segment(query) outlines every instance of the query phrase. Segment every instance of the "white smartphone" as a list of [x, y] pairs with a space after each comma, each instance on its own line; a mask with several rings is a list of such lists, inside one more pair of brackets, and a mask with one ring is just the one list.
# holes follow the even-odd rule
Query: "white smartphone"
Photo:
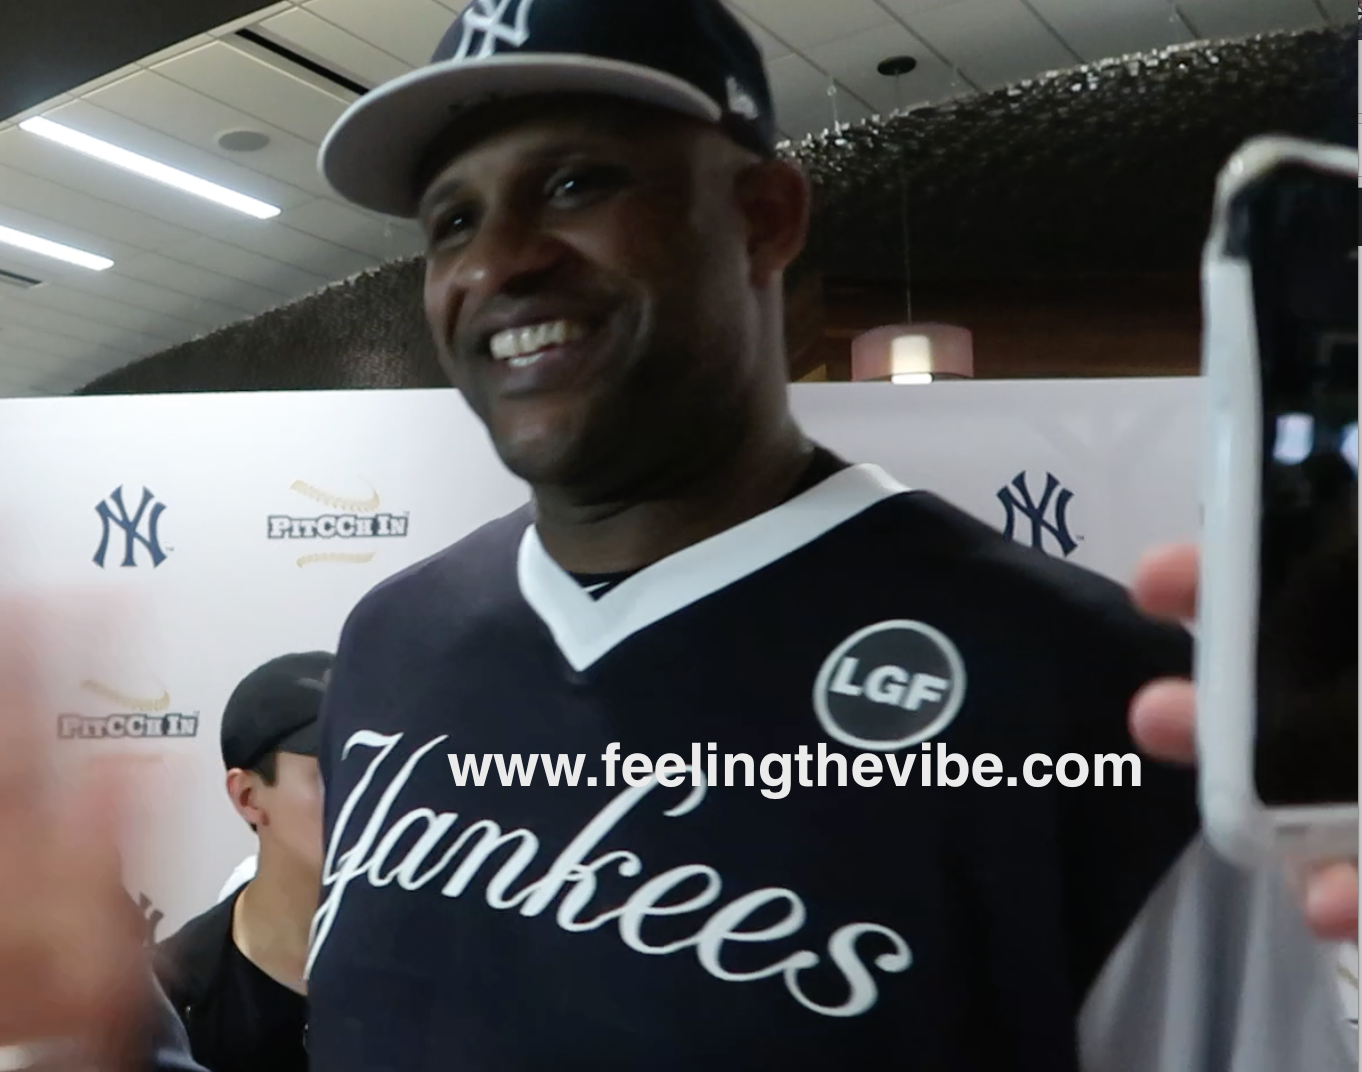
[[1357, 150], [1274, 136], [1242, 145], [1220, 174], [1203, 262], [1203, 373], [1208, 407], [1203, 474], [1203, 531], [1196, 628], [1197, 745], [1203, 826], [1212, 845], [1230, 860], [1250, 866], [1288, 859], [1356, 857], [1358, 850], [1358, 737], [1357, 318]]

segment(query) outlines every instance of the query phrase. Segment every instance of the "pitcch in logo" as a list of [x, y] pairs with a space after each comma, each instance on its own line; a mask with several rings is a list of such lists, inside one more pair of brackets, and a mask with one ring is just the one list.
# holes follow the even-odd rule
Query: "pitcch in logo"
[[198, 712], [188, 713], [171, 711], [171, 696], [164, 690], [157, 696], [134, 696], [98, 680], [87, 680], [81, 683], [81, 690], [100, 698], [104, 711], [114, 710], [113, 714], [60, 713], [57, 719], [57, 733], [60, 740], [130, 740], [135, 741], [192, 738], [198, 735], [200, 717]]
[[382, 499], [372, 488], [366, 498], [341, 496], [298, 479], [290, 487], [293, 492], [329, 508], [326, 513], [291, 514], [272, 514], [267, 517], [267, 538], [272, 541], [321, 541], [328, 549], [304, 554], [297, 561], [299, 567], [319, 563], [367, 563], [375, 557], [376, 550], [334, 550], [340, 545], [353, 546], [353, 541], [398, 539], [408, 537], [410, 515], [381, 510]]

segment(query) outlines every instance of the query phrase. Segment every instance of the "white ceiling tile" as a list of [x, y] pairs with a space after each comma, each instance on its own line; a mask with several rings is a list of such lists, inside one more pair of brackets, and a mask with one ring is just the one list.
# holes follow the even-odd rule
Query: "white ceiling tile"
[[[76, 105], [67, 106], [67, 114], [89, 125], [89, 132], [284, 208], [317, 195], [320, 181], [315, 170], [315, 145], [151, 71], [143, 72], [100, 90]], [[217, 147], [216, 140], [225, 130], [258, 129], [272, 139], [264, 149], [250, 153], [230, 153]]]
[[[900, 18], [911, 18], [923, 12], [930, 11], [969, 1], [967, 0], [876, 0], [884, 7]], [[1111, 0], [1111, 2], [1120, 2], [1120, 0]]]
[[160, 74], [257, 119], [318, 145], [346, 107], [347, 101], [269, 63], [220, 41], [215, 42], [160, 64], [154, 69]]
[[178, 280], [175, 288], [145, 281], [121, 267], [115, 270], [66, 280], [63, 286], [142, 309], [159, 317], [162, 327], [154, 331], [149, 327], [139, 329], [148, 333], [176, 338], [180, 330], [178, 324], [166, 320], [181, 322], [199, 330], [239, 319], [248, 314], [243, 308], [189, 292], [190, 284], [184, 279]]
[[260, 22], [290, 9], [295, 4], [290, 0], [280, 0], [280, 2], [264, 7], [249, 14], [215, 28], [209, 32], [209, 36], [221, 38], [235, 33], [239, 30], [250, 28]]
[[372, 256], [352, 250], [295, 229], [277, 221], [244, 221], [215, 229], [214, 236], [219, 241], [251, 251], [295, 267], [314, 276], [329, 280], [344, 278], [374, 265], [375, 260]]
[[[128, 260], [146, 251], [106, 238], [98, 238], [66, 222], [32, 214], [0, 202], [0, 224], [49, 240], [120, 262]], [[43, 258], [36, 263], [53, 263], [50, 258]]]
[[[309, 200], [309, 193], [298, 186], [226, 159], [173, 136], [163, 133], [144, 122], [82, 100], [64, 106], [51, 114], [53, 120], [228, 188], [283, 208]], [[235, 212], [223, 206], [89, 158], [72, 150], [58, 147], [67, 159], [89, 160], [106, 173], [118, 171], [155, 192], [159, 200], [180, 202], [193, 206], [206, 215]], [[130, 79], [98, 93], [92, 99], [112, 100], [100, 95], [114, 92], [136, 80]], [[167, 81], [147, 72], [136, 77]]]
[[185, 53], [212, 42], [215, 38], [207, 34], [199, 34], [181, 41], [161, 51], [149, 55], [138, 61], [138, 66], [151, 68], [164, 61]]
[[[828, 93], [831, 79], [801, 55], [793, 54], [768, 64], [779, 127], [794, 139], [831, 128], [834, 120], [833, 100]], [[844, 123], [857, 122], [869, 116], [869, 110], [847, 91], [838, 93], [836, 112], [837, 120]]]
[[1322, 26], [1326, 23], [1311, 0], [1177, 0], [1202, 36], [1213, 39], [1242, 37], [1255, 34]]
[[195, 232], [150, 216], [33, 176], [0, 164], [0, 212], [7, 206], [56, 220], [89, 235], [99, 236], [142, 249], [156, 249], [168, 243], [185, 241], [194, 237]]
[[120, 264], [120, 275], [127, 279], [138, 280], [179, 294], [212, 302], [236, 311], [258, 314], [282, 304], [281, 294], [154, 253], [146, 253]]
[[260, 30], [301, 54], [361, 83], [375, 86], [413, 70], [413, 65], [387, 53], [354, 35], [302, 8], [294, 8], [263, 23]]
[[1086, 62], [1161, 48], [1190, 41], [1192, 37], [1167, 0], [1123, 0], [1098, 6], [1089, 0], [1031, 0], [1032, 5]]
[[792, 53], [793, 49], [787, 42], [781, 40], [734, 3], [729, 5], [738, 21], [742, 23], [754, 40], [768, 63], [773, 60]]
[[1020, 0], [962, 0], [957, 3], [917, 14], [909, 22], [910, 29], [961, 70], [963, 74], [984, 89], [997, 88], [1050, 70], [1067, 68], [1076, 65], [1073, 57]]
[[130, 329], [106, 326], [81, 317], [75, 317], [52, 308], [0, 293], [0, 327], [12, 324], [106, 346], [110, 349], [134, 355], [142, 355], [164, 348], [163, 340]]
[[[898, 23], [890, 26], [861, 33], [807, 50], [810, 58], [882, 114], [919, 104], [937, 101], [963, 91], [967, 88], [950, 67], [942, 63], [926, 49], [922, 42]], [[918, 59], [918, 66], [908, 74], [897, 78], [881, 75], [876, 68], [881, 60], [894, 55], [910, 55]]]
[[17, 324], [7, 323], [4, 335], [5, 343], [33, 353], [49, 355], [77, 365], [88, 365], [95, 361], [126, 360], [129, 355], [98, 344], [35, 330]]
[[16, 343], [8, 343], [4, 332], [0, 329], [0, 377], [4, 377], [6, 383], [21, 383], [30, 390], [34, 390], [37, 383], [55, 367], [59, 365], [59, 360], [49, 355], [21, 347]]
[[834, 2], [778, 0], [735, 0], [740, 7], [776, 36], [799, 50], [887, 24], [892, 18], [873, 0], [838, 0]]
[[19, 293], [22, 302], [53, 310], [72, 319], [84, 319], [90, 323], [142, 334], [168, 344], [172, 341], [204, 329], [202, 324], [170, 317], [160, 312], [91, 293], [73, 286], [51, 284]]
[[242, 281], [287, 297], [303, 295], [321, 288], [328, 280], [260, 254], [204, 236], [162, 251], [166, 257]]
[[384, 0], [380, 3], [375, 0], [309, 0], [303, 8], [416, 67], [426, 65], [452, 22], [450, 11], [432, 0]]
[[10, 117], [10, 122], [15, 126], [29, 118], [46, 114], [52, 110], [77, 98], [70, 94], [63, 93]]
[[422, 251], [424, 245], [418, 229], [407, 221], [383, 221], [337, 201], [320, 199], [288, 211], [280, 218], [285, 224], [303, 232], [371, 257], [375, 263], [414, 255]]
[[[78, 283], [108, 272], [99, 272], [25, 250], [8, 244], [0, 243], [0, 268], [45, 282], [67, 282]], [[39, 237], [48, 237], [40, 229], [34, 228]], [[10, 289], [7, 285], [3, 291], [10, 294]], [[86, 250], [97, 254], [99, 250]], [[86, 241], [85, 246], [94, 245]]]
[[73, 152], [18, 129], [0, 132], [0, 162], [16, 170], [68, 189], [149, 215], [195, 232], [201, 232], [215, 220], [224, 217], [241, 217], [238, 213], [184, 194]]
[[141, 68], [138, 64], [133, 63], [97, 78], [92, 79], [73, 89], [66, 95], [72, 98], [77, 98], [137, 73]]

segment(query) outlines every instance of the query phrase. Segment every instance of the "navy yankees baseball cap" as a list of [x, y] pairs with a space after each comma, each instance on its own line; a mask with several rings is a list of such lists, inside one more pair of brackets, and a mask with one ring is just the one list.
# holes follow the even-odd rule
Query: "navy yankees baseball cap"
[[221, 750], [226, 769], [252, 770], [269, 754], [279, 751], [313, 757], [317, 754], [319, 731], [318, 721], [334, 658], [327, 652], [309, 652], [284, 655], [267, 662], [246, 676], [233, 691], [224, 710], [221, 726]]
[[388, 215], [411, 218], [418, 212], [420, 174], [436, 141], [460, 113], [484, 101], [543, 94], [589, 93], [610, 95], [660, 107], [718, 125], [740, 144], [762, 155], [772, 156], [777, 136], [771, 93], [761, 53], [751, 36], [721, 0], [471, 0], [442, 39], [430, 64], [376, 88], [350, 106], [326, 137], [318, 158], [322, 176], [340, 196], [361, 206]]

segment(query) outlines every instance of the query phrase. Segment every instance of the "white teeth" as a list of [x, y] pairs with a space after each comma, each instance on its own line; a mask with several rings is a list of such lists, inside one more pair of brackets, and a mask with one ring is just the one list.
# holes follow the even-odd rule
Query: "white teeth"
[[575, 341], [586, 333], [585, 327], [578, 322], [566, 320], [555, 320], [518, 328], [509, 329], [495, 334], [490, 341], [491, 355], [498, 360], [510, 360], [517, 368], [533, 362], [517, 361], [524, 358], [536, 358], [551, 346], [562, 345]]

